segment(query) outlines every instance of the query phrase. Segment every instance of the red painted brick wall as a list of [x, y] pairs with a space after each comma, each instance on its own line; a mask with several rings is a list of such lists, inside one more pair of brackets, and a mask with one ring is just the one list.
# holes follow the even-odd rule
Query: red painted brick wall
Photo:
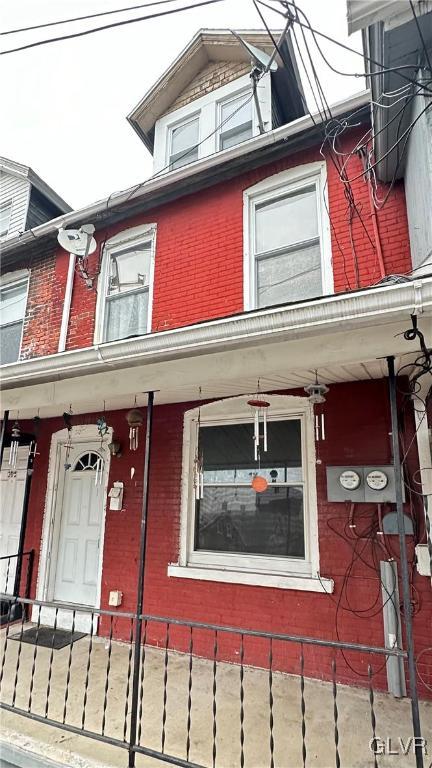
[[[322, 159], [318, 147], [282, 159], [210, 188], [158, 207], [106, 230], [98, 230], [97, 238], [99, 245], [115, 233], [139, 224], [153, 222], [157, 224], [156, 256], [152, 327], [154, 331], [186, 325], [243, 311], [243, 191], [263, 179], [288, 168]], [[350, 234], [348, 210], [344, 184], [340, 180], [331, 161], [327, 157], [329, 210], [332, 227], [332, 253], [335, 290], [339, 292], [373, 284], [381, 279], [371, 218], [367, 185], [362, 178], [357, 178], [363, 169], [360, 160], [354, 156], [347, 164], [348, 176], [353, 179], [352, 188], [363, 223], [354, 215]], [[54, 256], [30, 264], [32, 275], [22, 354], [23, 358], [53, 353], [57, 351], [68, 258], [61, 248]], [[411, 269], [411, 263], [403, 183], [394, 187], [383, 210], [378, 213], [378, 224], [386, 273], [408, 273]], [[89, 290], [75, 273], [67, 346], [68, 350], [92, 345], [94, 336], [94, 319], [97, 293], [95, 289]], [[351, 136], [344, 139], [342, 148], [347, 151], [353, 148], [360, 135], [353, 131]], [[97, 251], [90, 259], [89, 270], [91, 274], [97, 273], [101, 254]], [[359, 282], [356, 276], [355, 258], [358, 265]]]
[[[194, 403], [159, 406], [155, 409], [150, 486], [148, 542], [145, 589], [145, 611], [150, 614], [276, 632], [350, 641], [381, 646], [383, 642], [381, 589], [375, 562], [385, 556], [379, 546], [368, 541], [348, 542], [348, 511], [345, 505], [326, 502], [326, 465], [391, 463], [387, 382], [382, 380], [332, 385], [326, 403], [326, 441], [320, 445], [321, 464], [317, 466], [320, 556], [321, 574], [336, 581], [333, 595], [167, 577], [167, 565], [179, 559], [180, 493], [183, 415]], [[128, 451], [128, 430], [124, 410], [107, 414], [108, 421], [123, 444], [123, 456], [111, 459], [110, 482], [121, 479], [125, 485], [123, 512], [106, 512], [102, 590], [102, 607], [107, 607], [109, 591], [119, 589], [125, 594], [120, 611], [135, 610], [142, 484], [144, 433], [140, 437], [140, 449], [135, 453]], [[45, 498], [48, 456], [52, 432], [64, 427], [60, 419], [49, 419], [42, 422], [31, 492], [26, 545], [39, 551]], [[430, 645], [432, 614], [432, 597], [429, 578], [419, 576], [414, 568], [412, 583], [416, 606], [414, 629], [417, 652]], [[369, 661], [378, 671], [375, 683], [385, 688], [383, 658], [362, 656], [351, 652], [338, 659], [338, 680], [364, 684]], [[329, 678], [331, 652], [310, 647], [306, 652], [306, 675]], [[293, 644], [286, 649], [275, 643], [275, 667], [298, 671], [299, 647]], [[267, 664], [268, 646], [262, 641], [246, 640], [245, 663]], [[377, 512], [373, 505], [359, 505], [354, 512], [358, 535], [367, 528]], [[219, 657], [238, 661], [239, 637], [225, 639], [220, 636]], [[347, 609], [345, 596], [339, 606], [341, 591], [356, 543], [361, 557], [356, 557], [350, 574], [348, 595], [351, 608], [361, 612], [359, 617]], [[195, 652], [211, 656], [213, 638], [209, 633], [197, 633]], [[172, 628], [171, 647], [186, 650], [187, 637], [185, 631]], [[163, 644], [165, 627], [149, 624], [148, 641]], [[125, 620], [117, 619], [114, 628], [116, 636], [127, 639], [130, 627]], [[409, 444], [413, 419], [409, 412], [406, 421], [406, 438]], [[76, 417], [76, 423], [95, 423], [96, 415]], [[418, 465], [414, 446], [409, 455], [411, 471]], [[421, 521], [420, 510], [414, 498], [411, 512]], [[397, 557], [397, 537], [392, 537], [391, 545]], [[33, 583], [34, 594], [37, 570], [36, 560]], [[135, 469], [134, 479], [129, 478], [132, 465]], [[102, 622], [101, 633], [108, 628]], [[412, 540], [408, 545], [412, 556]]]

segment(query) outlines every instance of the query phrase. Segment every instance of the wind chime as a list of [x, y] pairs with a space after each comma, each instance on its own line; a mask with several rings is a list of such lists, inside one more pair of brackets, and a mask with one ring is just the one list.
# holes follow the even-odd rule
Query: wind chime
[[[268, 439], [267, 426], [268, 420], [267, 416], [270, 403], [260, 397], [259, 388], [259, 384], [257, 390], [257, 396], [247, 401], [252, 411], [254, 426], [253, 442], [254, 446], [254, 459], [258, 464], [258, 471], [254, 474], [251, 485], [254, 490], [258, 493], [262, 493], [267, 489], [268, 485], [267, 479], [260, 474], [261, 452], [267, 452], [268, 446]], [[262, 436], [261, 433], [261, 423], [262, 425]]]
[[[305, 387], [304, 390], [307, 394], [310, 403], [315, 406], [321, 406], [327, 401], [325, 396], [328, 392], [329, 388], [318, 381], [318, 377], [317, 370], [315, 370], [315, 382]], [[315, 440], [317, 444], [317, 458], [316, 463], [321, 465], [321, 460], [319, 456], [318, 447], [319, 442], [325, 440], [325, 414], [323, 408], [315, 408], [315, 417], [314, 421], [315, 433]]]
[[21, 432], [18, 420], [16, 420], [13, 425], [11, 432], [11, 441], [9, 457], [9, 466], [15, 468], [17, 463], [18, 455], [19, 443], [21, 435]]
[[[103, 439], [108, 432], [108, 426], [106, 421], [105, 412], [105, 402], [104, 400], [103, 414], [98, 418], [96, 423], [99, 436], [100, 436], [101, 440], [100, 446], [102, 451], [103, 443]], [[102, 481], [103, 467], [104, 463], [103, 458], [99, 456], [97, 462], [96, 467], [95, 482], [95, 486], [101, 485]]]
[[39, 416], [39, 409], [38, 411], [38, 415], [33, 418], [33, 439], [30, 443], [29, 450], [29, 456], [33, 461], [37, 453], [37, 441], [39, 434], [41, 420]]
[[[199, 405], [197, 422], [196, 427], [196, 446], [193, 471], [194, 493], [196, 500], [202, 500], [204, 493], [204, 480], [203, 457], [202, 451], [200, 455], [199, 444], [201, 417], [201, 405]], [[199, 390], [200, 401], [201, 399], [201, 387]]]
[[63, 412], [63, 420], [65, 424], [68, 434], [67, 440], [64, 446], [66, 450], [64, 467], [65, 471], [70, 470], [71, 464], [69, 461], [70, 453], [72, 446], [72, 439], [71, 435], [72, 431], [72, 409], [71, 404], [68, 412]]
[[[135, 451], [138, 449], [139, 441], [139, 427], [143, 425], [144, 417], [142, 413], [138, 408], [134, 407], [133, 409], [129, 410], [126, 415], [126, 419], [128, 423], [129, 427], [129, 443], [131, 451]], [[135, 398], [135, 407], [136, 405], [136, 396]]]

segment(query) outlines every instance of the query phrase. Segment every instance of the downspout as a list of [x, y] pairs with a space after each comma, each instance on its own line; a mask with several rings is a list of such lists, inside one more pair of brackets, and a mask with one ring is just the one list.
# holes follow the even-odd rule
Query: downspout
[[72, 295], [75, 266], [75, 254], [69, 253], [69, 261], [63, 308], [58, 348], [58, 352], [63, 352], [66, 348], [66, 344], [69, 321]]

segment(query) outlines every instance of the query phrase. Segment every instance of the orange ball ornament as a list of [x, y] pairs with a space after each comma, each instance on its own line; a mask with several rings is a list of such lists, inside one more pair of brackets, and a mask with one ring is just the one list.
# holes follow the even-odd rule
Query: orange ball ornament
[[253, 479], [251, 484], [253, 489], [258, 493], [261, 493], [265, 491], [268, 487], [268, 483], [265, 477], [258, 475], [256, 475]]

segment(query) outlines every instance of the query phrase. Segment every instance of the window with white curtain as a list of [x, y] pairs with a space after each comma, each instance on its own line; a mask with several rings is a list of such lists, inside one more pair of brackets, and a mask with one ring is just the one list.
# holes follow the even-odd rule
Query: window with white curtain
[[155, 230], [151, 227], [142, 237], [135, 238], [126, 232], [114, 239], [118, 241], [110, 244], [105, 250], [102, 276], [105, 286], [104, 305], [101, 311], [102, 317], [102, 341], [112, 341], [146, 334], [150, 329], [150, 309], [153, 271]]
[[22, 279], [14, 280], [0, 286], [0, 360], [1, 364], [12, 363], [19, 359], [21, 344], [23, 325], [26, 307], [28, 284], [28, 277]]
[[325, 167], [320, 162], [287, 171], [265, 180], [246, 192], [245, 209], [246, 214], [245, 249], [245, 308], [257, 308], [305, 300], [333, 292], [328, 214], [326, 210]]

